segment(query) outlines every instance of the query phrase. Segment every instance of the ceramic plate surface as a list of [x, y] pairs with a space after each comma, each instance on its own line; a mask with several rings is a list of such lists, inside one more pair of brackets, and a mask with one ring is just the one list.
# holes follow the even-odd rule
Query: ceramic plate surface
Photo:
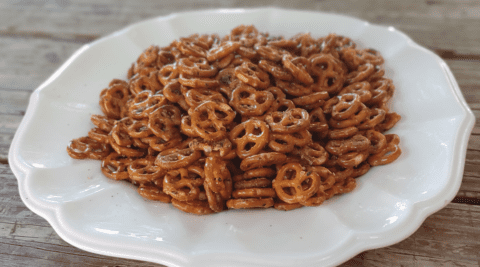
[[[331, 14], [269, 8], [247, 9], [207, 10], [174, 14], [141, 22], [82, 47], [56, 72], [32, 94], [26, 114], [14, 138], [9, 155], [9, 162], [17, 178], [22, 199], [29, 208], [46, 219], [63, 239], [75, 246], [94, 253], [155, 262], [173, 266], [318, 266], [336, 265], [366, 250], [391, 245], [408, 237], [420, 226], [427, 216], [447, 205], [454, 197], [461, 183], [468, 138], [473, 127], [474, 119], [447, 64], [433, 53], [417, 45], [407, 36], [393, 28], [381, 27], [353, 18]], [[403, 153], [393, 164], [373, 168], [364, 176], [357, 180], [358, 186], [353, 192], [328, 200], [321, 207], [299, 209], [287, 212], [273, 210], [230, 211], [208, 216], [195, 216], [178, 211], [169, 204], [157, 203], [144, 200], [130, 184], [109, 180], [100, 172], [100, 161], [70, 159], [65, 149], [71, 139], [86, 135], [91, 126], [90, 116], [101, 112], [98, 105], [99, 93], [114, 78], [126, 78], [126, 71], [145, 48], [152, 44], [166, 46], [175, 39], [195, 33], [217, 33], [223, 36], [238, 24], [253, 24], [262, 32], [289, 37], [300, 32], [309, 32], [315, 37], [335, 33], [352, 38], [360, 47], [378, 49], [385, 59], [386, 76], [392, 79], [396, 87], [392, 109], [401, 115], [403, 119], [390, 131], [400, 136]]]

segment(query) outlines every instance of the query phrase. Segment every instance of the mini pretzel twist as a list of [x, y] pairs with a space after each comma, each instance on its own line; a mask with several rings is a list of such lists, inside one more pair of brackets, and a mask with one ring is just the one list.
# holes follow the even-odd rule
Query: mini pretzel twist
[[287, 203], [293, 203], [304, 202], [318, 191], [319, 187], [319, 178], [317, 172], [306, 171], [300, 163], [287, 163], [279, 170], [275, 179], [273, 180], [272, 185], [275, 190], [278, 197], [283, 201]]
[[258, 120], [252, 119], [238, 125], [231, 130], [230, 134], [230, 138], [232, 142], [236, 144], [236, 151], [238, 156], [242, 159], [256, 154], [262, 150], [269, 140], [270, 132], [268, 126], [265, 122]]

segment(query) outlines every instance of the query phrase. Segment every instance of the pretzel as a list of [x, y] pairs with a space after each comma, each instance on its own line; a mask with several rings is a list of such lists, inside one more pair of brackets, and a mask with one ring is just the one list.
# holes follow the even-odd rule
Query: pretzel
[[273, 206], [274, 202], [273, 198], [247, 198], [245, 199], [231, 199], [226, 202], [227, 207], [230, 209], [240, 209], [259, 208], [268, 208]]
[[306, 85], [310, 85], [313, 84], [314, 80], [313, 79], [308, 72], [308, 70], [310, 67], [310, 63], [307, 58], [303, 57], [297, 57], [293, 58], [292, 56], [286, 54], [282, 58], [282, 63], [285, 68], [292, 73], [292, 74], [295, 78], [301, 82]]
[[128, 166], [127, 171], [130, 179], [140, 183], [149, 182], [163, 177], [166, 173], [166, 169], [159, 167], [154, 165], [154, 158], [140, 158], [131, 162]]
[[400, 140], [397, 134], [387, 134], [385, 136], [387, 143], [386, 147], [378, 152], [379, 153], [374, 154], [369, 157], [368, 158], [368, 162], [371, 166], [375, 166], [388, 164], [392, 162], [398, 158], [401, 154], [401, 150], [398, 144], [399, 144]]
[[224, 199], [229, 199], [231, 195], [232, 191], [232, 181], [230, 173], [226, 167], [226, 163], [221, 159], [217, 157], [207, 157], [205, 164], [205, 184], [209, 187], [212, 192], [217, 193]]
[[275, 164], [280, 164], [286, 161], [287, 159], [287, 155], [276, 152], [268, 152], [266, 153], [262, 153], [247, 157], [241, 161], [240, 168], [241, 170], [245, 171], [257, 168], [274, 165]]
[[274, 112], [269, 115], [265, 116], [265, 120], [268, 124], [273, 132], [284, 133], [291, 133], [299, 131], [304, 129], [308, 127], [309, 123], [309, 116], [308, 112], [303, 109], [297, 108], [289, 110], [283, 112]]
[[293, 79], [293, 75], [283, 67], [283, 65], [276, 63], [272, 61], [263, 59], [259, 61], [258, 65], [263, 71], [267, 72], [277, 79], [286, 81], [290, 81]]
[[170, 196], [175, 199], [181, 201], [189, 201], [193, 200], [198, 199], [200, 192], [200, 186], [202, 186], [204, 181], [204, 173], [203, 169], [197, 166], [192, 165], [187, 168], [181, 168], [174, 170], [172, 170], [165, 174], [165, 177], [163, 181], [163, 191]]
[[222, 103], [218, 103], [210, 101], [207, 101], [196, 107], [191, 115], [192, 128], [196, 131], [199, 136], [205, 139], [214, 141], [223, 138], [226, 134], [226, 130], [225, 125], [231, 123], [235, 117], [235, 113], [229, 105]]
[[400, 156], [399, 136], [384, 133], [393, 128], [400, 119], [400, 115], [390, 110], [390, 102], [395, 90], [392, 80], [385, 77], [384, 61], [379, 52], [372, 49], [361, 49], [349, 38], [333, 34], [316, 39], [308, 33], [301, 33], [288, 38], [261, 33], [252, 25], [240, 25], [223, 37], [213, 34], [195, 34], [177, 39], [164, 47], [153, 45], [147, 48], [128, 69], [126, 80], [114, 79], [100, 93], [99, 105], [103, 115], [92, 115], [91, 120], [94, 125], [86, 137], [75, 139], [66, 148], [72, 158], [90, 158], [102, 160], [101, 170], [107, 177], [132, 183], [142, 197], [150, 200], [166, 202], [185, 212], [200, 215], [220, 212], [226, 209], [265, 208], [273, 207], [280, 210], [290, 210], [306, 206], [317, 206], [335, 195], [350, 192], [356, 187], [355, 179], [367, 173], [372, 167], [392, 162]]
[[274, 100], [273, 94], [267, 91], [256, 91], [253, 87], [243, 84], [241, 84], [234, 89], [231, 96], [230, 105], [239, 113], [244, 116], [257, 116], [261, 115], [270, 108]]
[[176, 199], [172, 199], [172, 205], [178, 209], [185, 212], [194, 214], [199, 215], [205, 215], [210, 214], [215, 212], [210, 208], [210, 207], [208, 202], [206, 201], [199, 200], [181, 201]]
[[317, 173], [313, 172], [308, 172], [304, 170], [301, 164], [297, 163], [287, 163], [279, 170], [275, 179], [273, 180], [272, 185], [278, 197], [283, 201], [287, 203], [296, 203], [305, 201], [317, 192], [319, 188], [319, 178]]
[[193, 76], [200, 77], [211, 77], [217, 74], [218, 70], [215, 66], [209, 64], [207, 60], [205, 58], [189, 57], [187, 58], [183, 58], [178, 61], [178, 67], [181, 73]]
[[126, 158], [119, 154], [114, 152], [112, 152], [106, 157], [102, 160], [101, 169], [102, 173], [109, 178], [116, 180], [121, 180], [128, 179], [129, 175], [127, 170], [128, 166], [131, 162], [131, 159]]
[[138, 194], [145, 198], [156, 201], [160, 201], [165, 203], [169, 203], [172, 202], [172, 198], [168, 195], [164, 193], [162, 188], [157, 186], [146, 184], [144, 185], [140, 185], [137, 190]]
[[189, 89], [185, 94], [185, 100], [188, 105], [192, 108], [194, 108], [203, 103], [203, 102], [210, 101], [222, 103], [227, 103], [227, 100], [223, 97], [221, 93], [208, 89], [199, 90], [197, 89]]
[[67, 152], [72, 158], [79, 159], [83, 159], [87, 158], [100, 160], [108, 156], [110, 152], [110, 148], [104, 143], [102, 143], [89, 137], [81, 137], [71, 141], [67, 147]]
[[358, 134], [348, 139], [340, 140], [331, 140], [326, 144], [325, 148], [330, 154], [337, 155], [341, 155], [350, 152], [356, 152], [368, 149], [371, 143], [369, 139], [364, 136]]
[[236, 151], [238, 156], [242, 159], [256, 154], [268, 143], [270, 134], [268, 126], [265, 122], [258, 120], [252, 119], [238, 125], [231, 130], [230, 134], [230, 138], [232, 142], [236, 144]]
[[201, 152], [188, 148], [181, 149], [177, 148], [172, 148], [163, 151], [159, 154], [155, 160], [155, 165], [168, 170], [177, 169], [185, 167], [191, 164], [197, 160], [201, 157]]
[[235, 74], [238, 79], [247, 84], [256, 88], [264, 89], [269, 86], [270, 82], [268, 74], [261, 69], [256, 65], [250, 62], [245, 62], [235, 68]]

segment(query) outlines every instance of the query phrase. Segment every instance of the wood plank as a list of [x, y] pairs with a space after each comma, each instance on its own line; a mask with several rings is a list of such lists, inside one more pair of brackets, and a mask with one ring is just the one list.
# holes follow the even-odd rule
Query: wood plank
[[[112, 32], [132, 23], [149, 18], [183, 10], [193, 10], [211, 8], [275, 6], [279, 7], [340, 13], [360, 18], [378, 24], [393, 26], [405, 32], [419, 43], [432, 49], [452, 50], [460, 54], [480, 54], [480, 48], [478, 44], [480, 21], [480, 3], [476, 1], [464, 1], [460, 4], [454, 1], [377, 1], [373, 0], [359, 1], [352, 0], [344, 1], [340, 4], [335, 0], [321, 1], [303, 1], [299, 2], [274, 0], [242, 1], [190, 1], [186, 0], [170, 1], [156, 1], [152, 0], [139, 2], [133, 1], [118, 1], [110, 0], [94, 1], [90, 0], [81, 2], [71, 1], [51, 1], [43, 2], [31, 1], [9, 2], [0, 5], [0, 36], [18, 36], [35, 35], [42, 38], [63, 39], [67, 38], [74, 42], [80, 42], [89, 41]], [[38, 35], [39, 31], [44, 34]]]
[[19, 90], [31, 91], [36, 88], [50, 76], [64, 62], [82, 45], [80, 44], [33, 38], [22, 38], [0, 37], [0, 89]]

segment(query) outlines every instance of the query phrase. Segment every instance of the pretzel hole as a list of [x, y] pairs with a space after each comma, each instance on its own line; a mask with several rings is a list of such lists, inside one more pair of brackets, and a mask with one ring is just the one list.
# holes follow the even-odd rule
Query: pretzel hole
[[296, 192], [295, 188], [291, 187], [283, 187], [282, 189], [285, 194], [292, 196], [296, 194]]
[[217, 118], [222, 119], [226, 118], [228, 116], [225, 112], [217, 110], [215, 110], [215, 114]]
[[281, 104], [277, 109], [277, 111], [283, 112], [287, 110], [288, 110], [289, 106], [284, 104]]
[[172, 183], [176, 183], [180, 181], [181, 179], [181, 178], [180, 174], [176, 174], [178, 175], [172, 176], [174, 177], [170, 176], [171, 177], [170, 182]]
[[272, 118], [273, 116], [273, 121], [274, 123], [278, 123], [282, 120], [283, 116], [279, 115], [273, 115]]
[[209, 133], [213, 133], [217, 132], [217, 130], [214, 126], [210, 125], [212, 126], [208, 126], [204, 128], [204, 132]]
[[328, 78], [327, 81], [327, 86], [329, 87], [334, 85], [336, 80], [335, 78]]
[[262, 104], [265, 103], [266, 99], [264, 96], [257, 96], [256, 101], [258, 104]]
[[245, 151], [250, 151], [256, 144], [252, 142], [248, 142], [244, 147]]
[[305, 179], [301, 184], [301, 186], [302, 190], [306, 190], [311, 187], [313, 183], [313, 179], [309, 178]]
[[241, 137], [245, 136], [246, 132], [245, 129], [242, 129], [238, 135], [237, 138], [243, 138]]
[[250, 93], [246, 91], [242, 91], [239, 96], [241, 97], [239, 98], [245, 99], [243, 98], [248, 98], [250, 95]]
[[288, 142], [282, 139], [274, 139], [274, 143], [275, 142], [281, 145], [288, 145]]
[[286, 180], [291, 180], [295, 178], [296, 176], [296, 170], [292, 169], [285, 171], [284, 178]]

